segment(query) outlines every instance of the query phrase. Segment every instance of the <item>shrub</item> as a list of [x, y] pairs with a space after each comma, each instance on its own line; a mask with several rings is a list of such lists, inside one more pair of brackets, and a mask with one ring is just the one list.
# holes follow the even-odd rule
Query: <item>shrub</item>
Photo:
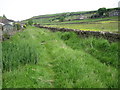
[[21, 29], [21, 25], [19, 23], [15, 23], [14, 26], [17, 30], [20, 30]]
[[70, 38], [70, 34], [68, 33], [64, 33], [63, 35], [62, 33], [61, 39], [64, 40], [68, 40]]
[[61, 16], [59, 20], [61, 22], [63, 22], [65, 18], [63, 17], [65, 16]]
[[26, 28], [26, 25], [23, 25], [23, 28]]
[[9, 39], [10, 37], [10, 35], [6, 33], [4, 33], [3, 36], [4, 39]]
[[28, 25], [33, 25], [33, 21], [31, 19], [29, 20], [28, 21]]

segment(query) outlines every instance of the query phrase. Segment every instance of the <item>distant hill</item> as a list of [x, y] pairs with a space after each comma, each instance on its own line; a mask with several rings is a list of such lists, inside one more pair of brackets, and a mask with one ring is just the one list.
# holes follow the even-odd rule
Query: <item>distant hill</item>
[[[73, 19], [77, 19], [77, 16], [82, 15], [89, 14], [87, 15], [95, 13], [98, 11], [82, 11], [80, 12], [69, 12], [63, 13], [51, 14], [43, 15], [35, 16], [31, 18], [30, 19], [31, 19], [36, 23], [49, 23], [49, 22], [58, 20], [60, 17], [65, 16], [67, 21], [69, 18]], [[22, 21], [25, 22], [29, 20], [29, 19], [26, 20]]]
[[[59, 13], [55, 14], [50, 14], [44, 15], [34, 16], [31, 18], [30, 19], [32, 19], [34, 23], [45, 24], [52, 23], [56, 23], [60, 21], [60, 18], [62, 22], [63, 20], [62, 19], [64, 18], [64, 21], [70, 21], [84, 19], [92, 17], [91, 16], [96, 14], [97, 12], [97, 10], [92, 10], [94, 11], [86, 11], [72, 12]], [[120, 8], [108, 8], [107, 11], [110, 12], [114, 10], [120, 10]], [[29, 19], [22, 21], [23, 22], [27, 22]]]

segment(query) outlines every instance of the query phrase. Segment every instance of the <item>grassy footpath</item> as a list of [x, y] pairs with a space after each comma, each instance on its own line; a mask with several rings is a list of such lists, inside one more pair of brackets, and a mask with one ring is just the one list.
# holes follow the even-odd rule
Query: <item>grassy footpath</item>
[[110, 44], [107, 40], [101, 39], [90, 38], [86, 39], [80, 38], [77, 37], [76, 34], [68, 32], [64, 33], [59, 32], [53, 33], [45, 29], [41, 29], [34, 27], [28, 27], [22, 32], [18, 33], [15, 35], [9, 40], [2, 43], [3, 45], [3, 64], [4, 68], [3, 73], [3, 88], [49, 88], [102, 88], [109, 88], [118, 87], [118, 70], [117, 66], [118, 62], [117, 55], [118, 52], [117, 43], [112, 43]]

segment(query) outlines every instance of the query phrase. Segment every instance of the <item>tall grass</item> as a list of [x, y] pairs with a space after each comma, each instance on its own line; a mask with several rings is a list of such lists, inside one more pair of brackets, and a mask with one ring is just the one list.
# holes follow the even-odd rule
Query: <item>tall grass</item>
[[[51, 32], [46, 29], [41, 29], [33, 27], [28, 27], [22, 32], [17, 34], [10, 39], [10, 40], [3, 42], [3, 60], [4, 64], [3, 81], [3, 87], [16, 88], [26, 88], [24, 87], [31, 88], [79, 88], [117, 88], [118, 86], [118, 69], [117, 67], [118, 63], [117, 54], [118, 52], [117, 43], [110, 43], [106, 40], [104, 39], [88, 38], [79, 38], [75, 33], [69, 32], [54, 32], [56, 33]], [[10, 72], [5, 72], [8, 71], [10, 70], [14, 70]], [[34, 63], [37, 62], [37, 64]], [[15, 68], [18, 67], [18, 69]]]
[[[15, 38], [11, 38], [11, 40], [6, 41], [2, 43], [2, 52], [3, 56], [2, 54], [3, 59], [2, 57], [3, 61], [3, 71], [10, 71], [16, 68], [21, 65], [26, 65], [24, 64], [32, 63], [36, 64], [39, 59], [38, 52], [36, 52], [37, 46], [35, 45], [35, 41], [31, 41], [30, 37], [25, 34], [22, 35], [22, 33], [18, 33], [18, 34], [13, 37]], [[28, 39], [25, 38], [27, 37]]]
[[110, 43], [109, 41], [102, 38], [98, 38], [100, 39], [91, 37], [89, 38], [79, 38], [75, 33], [67, 32], [66, 32], [60, 35], [61, 39], [63, 39], [67, 45], [76, 50], [83, 50], [88, 53], [95, 57], [100, 61], [103, 63], [107, 64], [105, 65], [110, 65], [116, 67], [118, 66], [118, 52], [120, 52], [118, 48], [118, 42]]
[[[55, 79], [56, 77], [55, 82], [56, 80], [55, 86], [61, 88], [61, 87], [82, 88], [97, 88], [102, 87], [100, 88], [107, 87], [111, 88], [119, 86], [118, 85], [118, 79], [117, 81], [118, 73], [117, 74], [118, 67], [117, 69], [118, 63], [118, 43], [110, 43], [106, 40], [101, 38], [102, 39], [97, 39], [92, 37], [90, 38], [80, 38], [74, 33], [70, 32], [66, 32], [64, 33], [58, 33], [58, 36], [64, 41], [67, 46], [63, 46], [63, 48], [53, 53], [55, 60], [54, 65], [56, 66], [53, 68], [56, 73], [57, 73]], [[116, 81], [115, 81], [112, 79], [109, 78], [111, 77], [115, 79], [116, 77]], [[116, 70], [113, 73], [112, 71]], [[112, 73], [110, 74], [111, 71]], [[70, 49], [71, 48], [73, 49]], [[58, 58], [55, 58], [56, 57]], [[110, 72], [109, 71], [110, 69]]]

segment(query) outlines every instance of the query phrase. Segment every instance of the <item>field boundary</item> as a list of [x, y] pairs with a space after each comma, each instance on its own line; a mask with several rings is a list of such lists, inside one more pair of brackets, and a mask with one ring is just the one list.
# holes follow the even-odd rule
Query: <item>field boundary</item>
[[111, 42], [115, 42], [120, 41], [120, 34], [118, 33], [107, 32], [99, 31], [86, 31], [74, 29], [63, 28], [59, 28], [53, 27], [42, 26], [39, 24], [35, 24], [34, 26], [39, 28], [43, 28], [48, 29], [54, 32], [58, 31], [65, 32], [74, 32], [80, 36], [81, 37], [88, 37], [92, 36], [98, 38], [102, 37], [103, 38], [109, 40]]

